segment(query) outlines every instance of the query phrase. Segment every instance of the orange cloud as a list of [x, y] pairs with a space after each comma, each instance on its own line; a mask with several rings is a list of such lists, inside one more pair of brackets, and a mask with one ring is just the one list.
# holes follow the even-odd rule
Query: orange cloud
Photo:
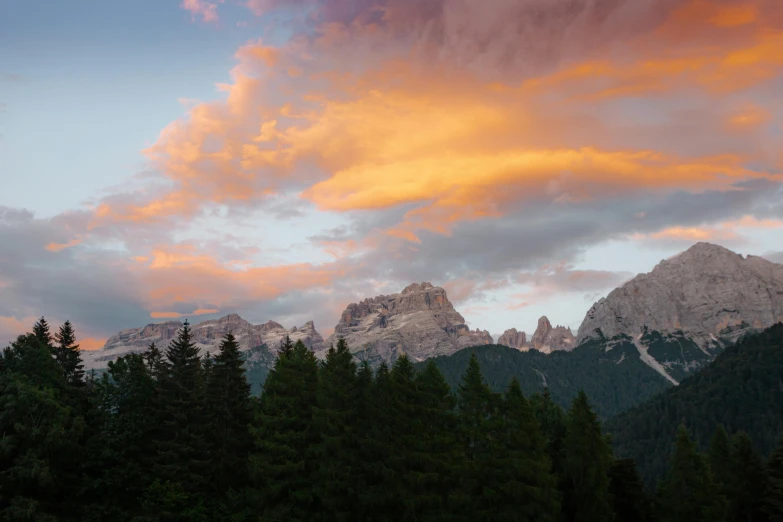
[[783, 228], [783, 220], [775, 219], [760, 219], [751, 215], [745, 215], [738, 219], [720, 222], [714, 225], [709, 225], [690, 227], [675, 226], [647, 235], [640, 234], [634, 235], [635, 239], [644, 239], [648, 238], [674, 240], [689, 242], [712, 241], [742, 240], [741, 229], [774, 229]]
[[52, 242], [48, 244], [45, 248], [51, 252], [59, 252], [65, 249], [67, 249], [77, 245], [81, 243], [82, 239], [74, 239], [66, 243], [60, 243]]
[[96, 350], [102, 349], [105, 345], [107, 340], [106, 338], [100, 338], [88, 337], [77, 341], [81, 350], [91, 351]]
[[197, 309], [190, 313], [164, 312], [151, 312], [149, 316], [156, 319], [169, 318], [180, 318], [190, 316], [195, 316], [213, 314], [219, 313], [220, 309]]

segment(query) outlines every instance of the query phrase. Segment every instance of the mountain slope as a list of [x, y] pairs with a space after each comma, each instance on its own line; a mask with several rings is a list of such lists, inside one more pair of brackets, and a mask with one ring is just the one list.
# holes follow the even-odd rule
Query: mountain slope
[[717, 425], [721, 422], [729, 432], [743, 430], [749, 433], [757, 449], [767, 454], [774, 448], [783, 430], [783, 324], [778, 324], [762, 332], [746, 337], [735, 345], [727, 348], [705, 368], [684, 380], [681, 384], [606, 422], [606, 430], [612, 434], [616, 455], [622, 458], [634, 458], [645, 481], [650, 485], [660, 478], [667, 468], [673, 438], [680, 423], [684, 423], [702, 447], [707, 444]]
[[631, 338], [619, 337], [612, 341], [593, 341], [583, 344], [571, 351], [556, 351], [550, 354], [545, 354], [536, 350], [523, 351], [498, 345], [480, 346], [463, 350], [451, 355], [434, 358], [434, 362], [444, 374], [450, 386], [455, 390], [467, 366], [471, 355], [475, 352], [481, 365], [482, 372], [489, 385], [496, 391], [502, 391], [513, 377], [517, 378], [526, 394], [540, 392], [547, 386], [553, 399], [563, 407], [568, 407], [581, 388], [587, 393], [598, 414], [606, 419], [636, 405], [671, 386], [669, 381], [640, 360], [637, 349]]

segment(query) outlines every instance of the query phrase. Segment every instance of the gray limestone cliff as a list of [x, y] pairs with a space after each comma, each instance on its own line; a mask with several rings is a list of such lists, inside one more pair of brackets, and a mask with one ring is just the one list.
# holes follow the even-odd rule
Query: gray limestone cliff
[[335, 328], [334, 332], [326, 342], [326, 347], [343, 337], [357, 358], [375, 364], [381, 361], [391, 362], [404, 353], [417, 361], [440, 355], [447, 355], [470, 346], [492, 344], [493, 340], [489, 332], [469, 329], [463, 317], [455, 310], [444, 289], [426, 282], [419, 284], [411, 284], [397, 294], [378, 296], [348, 305]]
[[[217, 350], [222, 337], [230, 330], [236, 337], [242, 351], [246, 351], [265, 344], [270, 350], [275, 350], [287, 334], [294, 342], [300, 340], [313, 351], [321, 350], [324, 345], [323, 337], [317, 332], [312, 321], [307, 322], [304, 326], [287, 329], [272, 320], [260, 325], [253, 325], [236, 314], [230, 314], [222, 318], [201, 322], [191, 326], [195, 343], [202, 351], [211, 353]], [[142, 352], [153, 342], [163, 351], [175, 337], [184, 324], [179, 321], [170, 321], [122, 331], [108, 339], [103, 348], [99, 350], [82, 352], [86, 369], [96, 369], [106, 367], [109, 362], [127, 354]]]
[[744, 257], [720, 246], [704, 243], [699, 243], [684, 252], [661, 262], [649, 273], [639, 275], [594, 304], [588, 312], [578, 331], [579, 343], [594, 339], [627, 335], [634, 339], [641, 339], [652, 331], [665, 336], [674, 335], [691, 340], [706, 352], [732, 342], [747, 333], [763, 329], [783, 320], [783, 266], [756, 256]]
[[497, 344], [511, 347], [523, 351], [534, 349], [544, 353], [551, 353], [555, 351], [569, 351], [575, 348], [577, 344], [576, 339], [569, 328], [560, 325], [553, 327], [546, 316], [542, 316], [538, 321], [537, 327], [529, 342], [527, 341], [526, 333], [522, 331], [518, 331], [514, 328], [507, 330], [499, 339]]

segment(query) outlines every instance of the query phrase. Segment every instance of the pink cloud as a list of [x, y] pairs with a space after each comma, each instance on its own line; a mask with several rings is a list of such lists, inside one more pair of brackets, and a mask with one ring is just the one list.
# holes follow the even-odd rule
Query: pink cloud
[[217, 4], [211, 3], [204, 0], [182, 0], [181, 7], [190, 12], [194, 20], [198, 15], [202, 18], [204, 22], [218, 21]]

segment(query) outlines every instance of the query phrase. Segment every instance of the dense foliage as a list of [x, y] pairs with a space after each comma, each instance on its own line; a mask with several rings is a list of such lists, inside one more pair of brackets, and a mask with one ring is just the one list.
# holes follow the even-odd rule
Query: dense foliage
[[[724, 349], [709, 366], [640, 406], [610, 420], [605, 429], [611, 433], [615, 450], [618, 455], [635, 459], [645, 482], [651, 485], [664, 476], [672, 453], [671, 437], [680, 424], [684, 424], [699, 448], [707, 448], [717, 426], [722, 425], [730, 433], [743, 431], [749, 434], [753, 446], [764, 455], [769, 455], [775, 448], [783, 428], [783, 324], [778, 324], [763, 332], [746, 338], [735, 345]], [[713, 458], [714, 466], [726, 466], [728, 450], [724, 449], [722, 458]]]
[[84, 375], [72, 325], [66, 323], [53, 338], [43, 318], [30, 334], [18, 338], [0, 357], [0, 520], [71, 521], [325, 521], [395, 522], [400, 521], [517, 522], [726, 521], [775, 522], [783, 519], [783, 444], [766, 465], [747, 434], [716, 431], [709, 454], [701, 454], [683, 426], [669, 437], [674, 450], [669, 469], [655, 497], [647, 494], [632, 459], [617, 459], [585, 392], [579, 392], [565, 412], [547, 391], [527, 397], [519, 381], [512, 378], [502, 393], [494, 392], [482, 374], [479, 355], [470, 357], [454, 389], [433, 360], [417, 369], [405, 356], [374, 372], [365, 364], [358, 367], [342, 340], [320, 362], [301, 342], [281, 344], [260, 396], [253, 397], [236, 339], [228, 333], [213, 356], [200, 356], [187, 323], [164, 351], [153, 345], [143, 354], [131, 354], [114, 361], [99, 379]]
[[619, 338], [612, 341], [603, 340], [584, 343], [572, 351], [558, 351], [546, 354], [533, 350], [524, 352], [500, 345], [487, 345], [463, 350], [451, 355], [434, 358], [435, 363], [444, 375], [450, 386], [457, 386], [473, 354], [478, 357], [484, 377], [492, 390], [502, 392], [514, 378], [519, 381], [522, 391], [527, 394], [540, 393], [547, 387], [554, 402], [567, 409], [580, 391], [584, 391], [593, 403], [599, 417], [607, 419], [641, 403], [654, 395], [672, 386], [667, 380], [639, 359], [637, 348], [630, 339]]

